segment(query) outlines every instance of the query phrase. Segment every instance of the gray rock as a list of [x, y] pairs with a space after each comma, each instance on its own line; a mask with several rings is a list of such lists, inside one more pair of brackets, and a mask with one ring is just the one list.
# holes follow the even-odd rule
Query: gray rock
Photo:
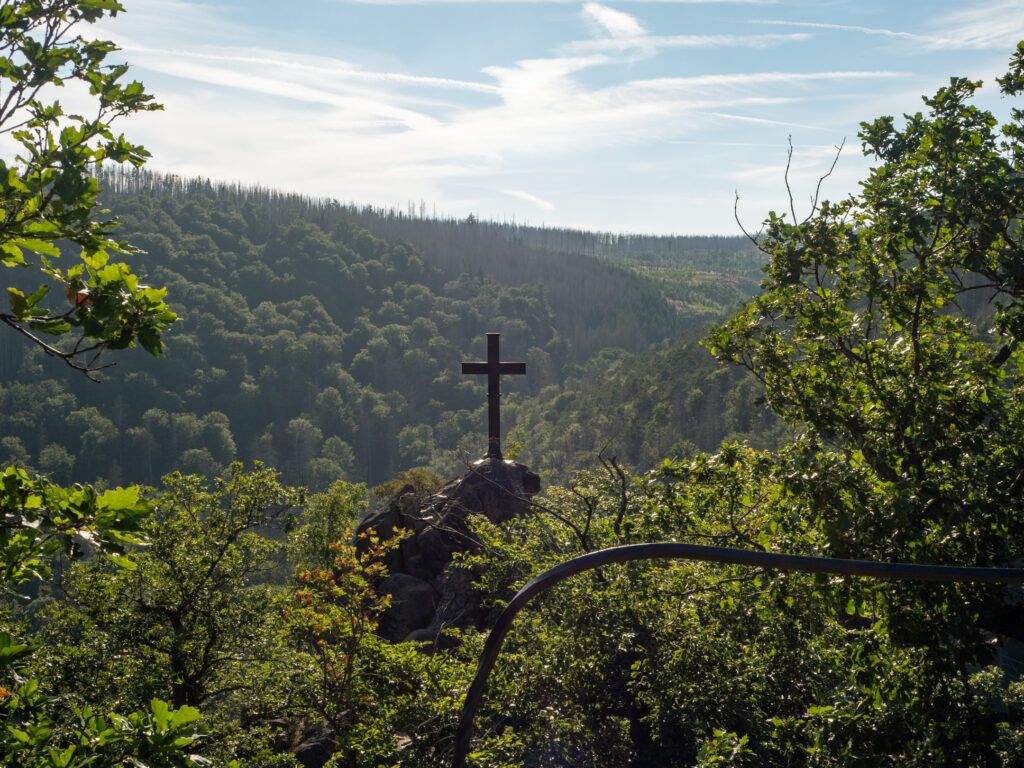
[[291, 751], [295, 758], [304, 768], [323, 768], [333, 755], [337, 747], [336, 741], [325, 724], [316, 725], [299, 745]]
[[379, 626], [380, 633], [387, 637], [404, 637], [414, 630], [425, 628], [432, 622], [435, 612], [436, 592], [430, 585], [418, 578], [402, 573], [391, 573], [377, 587], [378, 594], [391, 594], [391, 605], [382, 617]]
[[[486, 459], [476, 463], [463, 475], [420, 503], [411, 486], [405, 487], [383, 507], [367, 516], [357, 528], [357, 535], [371, 529], [384, 540], [403, 530], [410, 533], [398, 548], [388, 553], [385, 563], [390, 574], [378, 588], [380, 592], [395, 595], [391, 607], [381, 618], [377, 633], [393, 642], [434, 639], [444, 627], [481, 627], [486, 617], [473, 575], [463, 569], [448, 569], [455, 554], [462, 552], [478, 553], [480, 545], [469, 526], [468, 517], [481, 514], [496, 525], [527, 513], [530, 508], [530, 498], [540, 491], [540, 477], [518, 462]], [[357, 548], [364, 546], [357, 537]]]

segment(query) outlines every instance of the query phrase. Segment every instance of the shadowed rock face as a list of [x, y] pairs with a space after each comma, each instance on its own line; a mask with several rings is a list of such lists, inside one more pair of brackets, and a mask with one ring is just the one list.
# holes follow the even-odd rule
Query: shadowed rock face
[[481, 596], [474, 587], [471, 574], [463, 570], [445, 571], [456, 552], [478, 552], [479, 545], [469, 529], [467, 518], [472, 515], [484, 514], [491, 522], [498, 524], [528, 512], [530, 498], [540, 491], [540, 477], [518, 462], [488, 459], [475, 463], [469, 471], [422, 502], [410, 486], [405, 487], [383, 507], [367, 516], [358, 527], [357, 534], [372, 529], [383, 540], [403, 531], [411, 532], [387, 557], [389, 576], [378, 585], [378, 592], [392, 595], [392, 605], [380, 620], [378, 634], [391, 641], [434, 641], [444, 627], [481, 626], [485, 616], [481, 608]]

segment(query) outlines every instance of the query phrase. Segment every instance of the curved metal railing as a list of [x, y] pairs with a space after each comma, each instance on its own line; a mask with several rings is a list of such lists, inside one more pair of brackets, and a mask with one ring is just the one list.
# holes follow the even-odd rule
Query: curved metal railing
[[453, 768], [464, 768], [473, 732], [473, 721], [480, 707], [485, 686], [515, 617], [533, 598], [569, 577], [610, 564], [651, 559], [681, 559], [758, 567], [775, 570], [838, 574], [873, 578], [939, 582], [958, 582], [1024, 584], [1024, 569], [1006, 568], [963, 567], [881, 562], [779, 554], [681, 543], [653, 543], [620, 546], [585, 554], [560, 564], [537, 576], [522, 587], [499, 616], [487, 639], [476, 673], [464, 701], [454, 747]]

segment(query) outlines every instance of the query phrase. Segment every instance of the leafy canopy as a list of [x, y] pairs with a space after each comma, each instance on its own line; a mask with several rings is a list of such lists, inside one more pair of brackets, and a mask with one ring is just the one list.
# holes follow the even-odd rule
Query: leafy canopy
[[[161, 353], [161, 333], [177, 318], [164, 302], [164, 291], [143, 285], [126, 264], [111, 261], [111, 254], [129, 254], [132, 248], [111, 238], [113, 222], [99, 219], [97, 171], [105, 160], [141, 166], [148, 153], [111, 130], [110, 122], [136, 112], [159, 108], [138, 82], [122, 83], [128, 66], [103, 64], [115, 48], [112, 43], [84, 39], [74, 29], [124, 10], [115, 0], [27, 0], [0, 4], [0, 135], [8, 134], [18, 148], [15, 158], [0, 158], [0, 265], [33, 270], [33, 278], [46, 281], [35, 290], [7, 287], [10, 312], [0, 312], [0, 321], [91, 379], [101, 352], [140, 344], [153, 355]], [[23, 675], [38, 643], [19, 643], [7, 631], [0, 631], [0, 757], [5, 765], [45, 768], [130, 765], [190, 766], [204, 761], [189, 750], [202, 734], [194, 725], [200, 713], [191, 707], [173, 709], [160, 700], [152, 700], [148, 709], [123, 715], [70, 707], [43, 682]], [[109, 552], [139, 541], [137, 534], [149, 507], [136, 487], [99, 492], [89, 487], [64, 488], [12, 466], [0, 473], [0, 588], [6, 591], [29, 580], [49, 576], [49, 561], [62, 544], [70, 547], [83, 538]], [[96, 110], [90, 115], [66, 114], [51, 92], [68, 84], [85, 87]], [[54, 285], [63, 289], [71, 308], [45, 308], [43, 302]], [[63, 252], [78, 247], [78, 261], [66, 269], [57, 266]]]
[[[14, 160], [0, 159], [0, 264], [32, 268], [46, 281], [35, 290], [8, 287], [10, 312], [0, 312], [0, 320], [47, 352], [88, 375], [99, 368], [97, 360], [104, 349], [124, 349], [137, 343], [155, 356], [162, 351], [161, 335], [177, 318], [164, 301], [165, 290], [144, 285], [125, 263], [113, 261], [111, 256], [131, 254], [134, 248], [112, 237], [115, 222], [101, 218], [97, 172], [105, 161], [142, 166], [149, 154], [110, 128], [114, 121], [138, 112], [162, 109], [137, 81], [124, 82], [127, 65], [104, 63], [118, 49], [110, 41], [88, 40], [75, 30], [124, 10], [115, 0], [27, 0], [0, 5], [0, 134], [9, 134], [20, 148]], [[73, 85], [86, 88], [94, 110], [89, 114], [68, 114], [53, 96], [55, 89]], [[61, 255], [76, 246], [79, 259], [69, 267], [59, 267]], [[43, 305], [54, 285], [67, 295], [54, 305]]]
[[[1024, 265], [1019, 218], [1024, 205], [1021, 110], [1001, 130], [994, 115], [969, 103], [981, 83], [954, 77], [899, 128], [890, 116], [861, 125], [864, 152], [878, 160], [859, 194], [837, 203], [825, 202], [804, 222], [772, 212], [759, 244], [770, 258], [761, 296], [709, 336], [708, 345], [722, 359], [742, 363], [763, 382], [768, 403], [789, 423], [841, 454], [843, 465], [871, 476], [876, 500], [857, 498], [854, 505], [878, 512], [855, 514], [832, 529], [835, 550], [863, 555], [978, 564], [1006, 563], [1019, 555], [1024, 469], [1020, 342], [1024, 336]], [[1024, 45], [1013, 58], [1010, 75], [1000, 81], [1004, 95], [1017, 96], [1023, 89]]]

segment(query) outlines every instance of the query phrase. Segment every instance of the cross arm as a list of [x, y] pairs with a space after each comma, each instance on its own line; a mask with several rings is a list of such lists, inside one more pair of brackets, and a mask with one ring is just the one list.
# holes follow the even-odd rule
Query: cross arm
[[[504, 375], [525, 375], [526, 371], [526, 362], [502, 362], [498, 364], [498, 373]], [[485, 375], [491, 373], [491, 367], [489, 363], [485, 362], [462, 362], [462, 374], [474, 374]]]

